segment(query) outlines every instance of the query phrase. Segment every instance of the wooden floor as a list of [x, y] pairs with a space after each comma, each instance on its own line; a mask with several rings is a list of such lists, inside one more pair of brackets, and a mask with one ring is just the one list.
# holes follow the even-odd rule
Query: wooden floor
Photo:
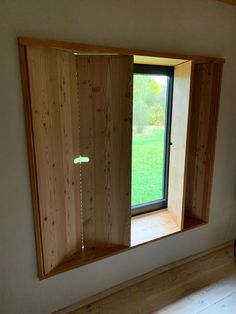
[[138, 283], [103, 299], [71, 312], [74, 314], [107, 314], [137, 314], [153, 313], [164, 314], [195, 314], [199, 313], [204, 314], [236, 314], [236, 267], [234, 261], [232, 245], [230, 246], [177, 267]]

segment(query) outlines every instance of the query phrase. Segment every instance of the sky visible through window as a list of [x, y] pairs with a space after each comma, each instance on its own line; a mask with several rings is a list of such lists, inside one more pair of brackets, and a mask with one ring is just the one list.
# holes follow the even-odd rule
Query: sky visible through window
[[167, 76], [144, 74], [134, 74], [133, 95], [133, 123], [132, 146], [132, 206], [139, 205], [162, 199], [164, 195], [163, 185], [164, 181], [164, 170], [165, 160], [164, 156], [165, 150], [165, 126], [166, 122], [167, 92], [167, 86], [168, 78]]

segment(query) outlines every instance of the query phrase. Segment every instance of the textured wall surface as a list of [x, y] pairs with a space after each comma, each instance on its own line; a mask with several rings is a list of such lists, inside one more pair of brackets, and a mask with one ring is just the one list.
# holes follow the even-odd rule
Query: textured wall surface
[[[235, 134], [236, 116], [236, 90], [235, 86], [236, 64], [236, 8], [214, 0], [67, 0], [0, 0], [0, 37], [1, 41], [0, 58], [0, 141], [1, 145], [0, 156], [0, 307], [0, 313], [43, 314], [58, 309], [164, 264], [171, 262], [225, 242], [236, 236], [236, 138]], [[114, 256], [42, 281], [37, 280], [34, 233], [24, 120], [17, 46], [17, 36], [26, 36], [114, 46], [193, 54], [218, 56], [226, 58], [223, 79], [212, 195], [210, 221], [208, 225]]]

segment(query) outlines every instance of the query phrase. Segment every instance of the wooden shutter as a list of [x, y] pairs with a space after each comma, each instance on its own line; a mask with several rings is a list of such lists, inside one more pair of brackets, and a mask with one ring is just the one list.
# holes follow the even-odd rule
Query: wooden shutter
[[217, 117], [219, 102], [220, 87], [222, 68], [222, 64], [212, 63], [196, 63], [194, 66], [191, 84], [190, 117], [189, 121], [188, 142], [187, 167], [186, 180], [186, 190], [185, 194], [186, 196], [185, 213], [186, 217], [195, 218], [205, 221], [208, 221], [209, 203], [214, 157], [216, 133]]
[[[130, 245], [131, 203], [131, 147], [132, 125], [131, 117], [132, 97], [133, 57], [116, 55], [110, 56], [77, 56], [72, 53], [58, 50], [52, 48], [26, 47], [27, 76], [29, 85], [29, 94], [28, 121], [30, 128], [33, 163], [33, 190], [36, 224], [37, 245], [39, 258], [39, 272], [42, 277], [65, 266], [76, 258], [86, 261], [108, 254]], [[80, 157], [88, 157], [88, 163], [76, 163], [75, 160]], [[91, 255], [91, 248], [96, 250]], [[103, 249], [109, 248], [109, 252]]]
[[75, 252], [81, 249], [82, 230], [80, 204], [80, 179], [78, 169], [74, 167], [73, 160], [78, 153], [79, 144], [78, 137], [74, 137], [74, 131], [78, 127], [76, 118], [78, 110], [76, 75], [76, 60], [73, 54], [53, 49], [27, 47], [28, 76], [30, 88], [30, 95], [32, 127], [32, 132], [34, 147], [34, 154], [36, 170], [37, 198], [37, 218], [40, 239], [38, 239], [42, 263], [42, 273], [47, 273], [62, 262], [66, 258]]
[[131, 117], [132, 97], [133, 57], [129, 56], [118, 56], [120, 55], [106, 56], [77, 56], [78, 92], [80, 111], [81, 154], [90, 158], [90, 161], [82, 166], [82, 197], [83, 219], [83, 243], [85, 248], [98, 247], [107, 247], [115, 245], [129, 246], [130, 242], [131, 207], [131, 147], [132, 125]]

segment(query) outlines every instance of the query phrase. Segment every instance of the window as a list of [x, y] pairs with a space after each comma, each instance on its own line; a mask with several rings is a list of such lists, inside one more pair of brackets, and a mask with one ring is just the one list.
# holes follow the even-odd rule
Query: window
[[133, 92], [133, 122], [132, 145], [132, 215], [139, 214], [167, 207], [168, 185], [169, 151], [170, 141], [171, 108], [172, 100], [173, 78], [173, 67], [158, 66], [135, 64], [134, 67]]
[[[19, 40], [22, 81], [25, 110], [34, 215], [39, 278], [45, 278], [156, 239], [161, 236], [159, 230], [153, 230], [163, 226], [158, 221], [161, 213], [168, 214], [179, 228], [173, 232], [181, 232], [208, 222], [211, 182], [212, 177], [220, 87], [223, 59], [204, 57], [167, 55], [153, 52], [67, 43], [23, 38]], [[165, 67], [158, 67], [159, 75], [168, 77], [165, 118], [165, 130], [162, 134], [162, 167], [167, 175], [163, 176], [159, 195], [156, 188], [152, 196], [134, 202], [133, 212], [136, 217], [131, 217], [132, 113], [133, 80], [135, 75], [157, 75], [143, 69], [156, 69], [156, 65]], [[145, 225], [142, 231], [150, 234], [146, 238], [132, 239], [131, 222], [147, 216], [153, 232]], [[156, 209], [160, 199], [168, 207], [164, 210], [139, 215], [137, 210], [148, 211]], [[141, 67], [136, 74], [136, 64], [149, 64]], [[173, 79], [172, 108], [171, 112], [171, 99], [172, 81]], [[173, 143], [168, 151], [169, 142]], [[155, 207], [148, 206], [154, 202]]]

